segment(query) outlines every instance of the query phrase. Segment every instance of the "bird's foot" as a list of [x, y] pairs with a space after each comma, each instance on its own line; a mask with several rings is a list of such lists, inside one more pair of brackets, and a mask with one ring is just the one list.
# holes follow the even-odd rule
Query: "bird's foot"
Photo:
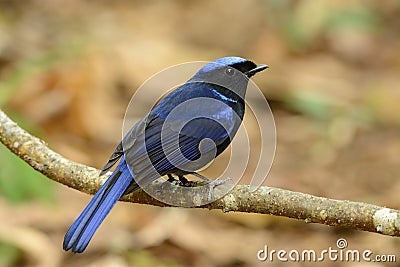
[[178, 177], [180, 182], [184, 185], [189, 183], [189, 179], [188, 181], [183, 175], [179, 175]]
[[179, 185], [179, 180], [175, 179], [171, 174], [167, 174], [168, 178], [167, 181], [172, 184], [177, 185]]
[[172, 174], [167, 174], [168, 178], [167, 181], [175, 185], [184, 186], [188, 186], [186, 185], [190, 184], [189, 180], [187, 180], [184, 176], [180, 175], [178, 175], [178, 179], [174, 178]]
[[[230, 178], [213, 180], [206, 177], [197, 173], [190, 173], [193, 175], [199, 178], [205, 182], [206, 182], [206, 186], [208, 186], [208, 193], [207, 198], [208, 202], [212, 202], [213, 200], [213, 194], [215, 187], [216, 187], [223, 184], [227, 182], [230, 182], [234, 181]], [[168, 179], [167, 181], [175, 185], [191, 187], [196, 182], [191, 182], [184, 177], [183, 175], [178, 175], [179, 180], [174, 178], [171, 174], [168, 174]]]

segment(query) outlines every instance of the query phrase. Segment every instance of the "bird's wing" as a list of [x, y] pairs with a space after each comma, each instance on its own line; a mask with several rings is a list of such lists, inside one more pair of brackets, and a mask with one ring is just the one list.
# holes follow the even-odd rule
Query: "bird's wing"
[[111, 167], [115, 165], [115, 164], [122, 156], [123, 155], [122, 142], [120, 142], [117, 146], [114, 152], [113, 153], [110, 157], [108, 161], [102, 169], [100, 176], [105, 174]]
[[[158, 176], [167, 174], [181, 168], [193, 171], [199, 169], [214, 159], [217, 154], [215, 148], [222, 144], [229, 136], [228, 132], [232, 132], [233, 126], [228, 129], [226, 129], [217, 122], [207, 118], [197, 118], [188, 122], [183, 128], [179, 129], [175, 127], [174, 122], [170, 123], [166, 122], [164, 126], [165, 119], [156, 116], [146, 127], [145, 141], [145, 145], [125, 152], [126, 159], [132, 166], [132, 168], [136, 175], [135, 180], [146, 180], [142, 184], [147, 184], [157, 174]], [[191, 162], [210, 152], [211, 157], [200, 160], [195, 163]], [[211, 139], [214, 144], [205, 142], [199, 150], [200, 142], [206, 138]], [[231, 126], [235, 122], [229, 122]], [[143, 140], [143, 136], [137, 138]]]
[[134, 146], [134, 144], [139, 136], [143, 135], [144, 132], [146, 127], [150, 121], [151, 121], [154, 116], [153, 116], [149, 114], [141, 120], [134, 125], [125, 136], [123, 140], [118, 144], [115, 150], [103, 168], [100, 174], [100, 176], [106, 173], [124, 154], [124, 152]]
[[[168, 162], [179, 169], [183, 167], [187, 170], [194, 171], [203, 167], [214, 159], [221, 151], [217, 151], [218, 147], [229, 138], [230, 129], [226, 129], [219, 123], [208, 118], [197, 118], [187, 123], [179, 132], [179, 146], [176, 145], [176, 137], [173, 136], [178, 134], [173, 127], [168, 135], [163, 139], [165, 148], [167, 147]], [[167, 162], [162, 158], [159, 157], [155, 165], [157, 169], [164, 170], [169, 167]], [[212, 141], [200, 143], [205, 139], [209, 139]]]

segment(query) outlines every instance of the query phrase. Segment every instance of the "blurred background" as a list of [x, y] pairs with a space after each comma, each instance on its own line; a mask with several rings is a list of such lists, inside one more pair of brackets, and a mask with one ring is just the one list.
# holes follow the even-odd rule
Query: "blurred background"
[[[381, 1], [350, 0], [330, 1], [295, 0], [203, 1], [76, 1], [47, 0], [5, 1], [0, 2], [0, 108], [27, 130], [46, 141], [52, 149], [74, 161], [101, 168], [120, 139], [124, 112], [134, 91], [150, 76], [169, 66], [189, 61], [207, 61], [230, 55], [236, 55], [269, 65], [270, 69], [253, 78], [269, 102], [275, 118], [277, 130], [277, 147], [275, 160], [269, 176], [264, 184], [331, 198], [366, 202], [399, 209], [400, 173], [400, 2], [395, 0]], [[337, 238], [347, 238], [349, 249], [372, 250], [374, 254], [397, 254], [397, 264], [400, 260], [400, 239], [369, 233], [325, 226], [279, 217], [193, 209], [163, 208], [123, 203], [117, 205], [100, 228], [84, 254], [78, 255], [63, 252], [61, 246], [65, 231], [87, 203], [89, 196], [51, 181], [33, 170], [0, 145], [0, 266], [266, 266], [281, 266], [280, 262], [258, 262], [257, 251], [264, 248], [292, 250], [336, 248]], [[340, 266], [346, 263], [325, 261], [324, 266]], [[396, 264], [374, 262], [368, 266], [392, 266]], [[293, 266], [307, 266], [311, 263], [299, 262]], [[364, 263], [347, 263], [351, 266], [362, 266]]]

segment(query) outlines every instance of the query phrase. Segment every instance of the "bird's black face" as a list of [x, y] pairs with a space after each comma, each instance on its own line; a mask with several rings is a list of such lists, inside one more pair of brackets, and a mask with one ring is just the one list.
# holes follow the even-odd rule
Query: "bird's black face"
[[250, 61], [245, 61], [245, 62], [233, 64], [234, 65], [230, 66], [236, 69], [245, 75], [249, 78], [256, 74], [256, 73], [266, 69], [268, 66], [263, 64], [259, 65], [257, 65], [254, 63]]
[[248, 82], [250, 77], [263, 70], [269, 66], [263, 65], [257, 65], [250, 61], [246, 60], [228, 65], [223, 65], [214, 63], [210, 63], [209, 68], [204, 71], [199, 72], [194, 78], [195, 81], [199, 81], [206, 82], [219, 88], [220, 92], [222, 87], [222, 93], [230, 97], [234, 96], [239, 99], [244, 100]]

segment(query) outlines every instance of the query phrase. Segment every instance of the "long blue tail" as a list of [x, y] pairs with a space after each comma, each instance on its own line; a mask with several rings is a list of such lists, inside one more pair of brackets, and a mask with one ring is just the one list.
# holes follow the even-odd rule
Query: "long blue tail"
[[102, 186], [79, 216], [71, 226], [64, 237], [63, 248], [65, 251], [72, 249], [72, 252], [76, 253], [80, 253], [84, 251], [97, 229], [116, 203], [119, 200], [133, 180], [133, 178], [123, 158], [113, 173]]

